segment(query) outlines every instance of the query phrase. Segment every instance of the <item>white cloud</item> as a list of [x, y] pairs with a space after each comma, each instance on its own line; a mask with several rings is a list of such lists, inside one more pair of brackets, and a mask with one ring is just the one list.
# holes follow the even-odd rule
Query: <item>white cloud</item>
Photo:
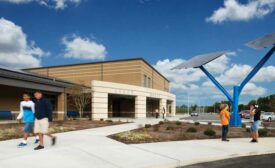
[[212, 15], [206, 19], [207, 22], [220, 23], [221, 23], [225, 21], [245, 21], [250, 20], [256, 18], [261, 18], [269, 14], [274, 11], [275, 7], [275, 0], [248, 0], [247, 4], [242, 4], [236, 0], [225, 0], [224, 3], [224, 7], [222, 7], [214, 11]]
[[107, 52], [105, 46], [94, 41], [88, 38], [82, 38], [78, 36], [74, 35], [73, 35], [70, 37], [67, 36], [63, 37], [62, 42], [65, 46], [65, 50], [64, 57], [68, 58], [85, 59], [92, 59], [90, 60], [97, 59], [104, 59], [107, 54]]
[[[198, 69], [171, 70], [170, 69], [181, 63], [185, 61], [181, 59], [176, 59], [172, 60], [166, 59], [164, 60], [159, 60], [154, 67], [167, 77], [170, 81], [170, 86], [171, 92], [177, 94], [177, 97], [182, 97], [177, 101], [186, 102], [187, 93], [193, 99], [199, 100], [208, 99], [227, 99], [202, 72]], [[232, 87], [241, 83], [247, 75], [252, 69], [251, 65], [241, 64], [232, 64], [228, 56], [223, 56], [206, 65], [206, 67], [225, 88], [228, 89], [229, 93], [232, 94]], [[252, 80], [247, 84], [243, 90], [242, 94], [248, 96], [260, 96], [264, 95], [267, 91], [267, 89], [259, 85], [260, 83], [267, 82], [275, 81], [275, 66], [268, 66], [262, 68]], [[233, 52], [228, 55], [237, 55]]]
[[241, 94], [244, 95], [259, 96], [261, 96], [265, 94], [266, 93], [266, 89], [262, 87], [258, 86], [257, 86], [253, 83], [249, 83], [251, 82], [247, 83], [243, 90]]
[[16, 4], [24, 4], [34, 2], [39, 3], [37, 4], [42, 5], [50, 8], [54, 8], [58, 10], [62, 10], [68, 6], [70, 4], [76, 5], [80, 4], [81, 0], [0, 0], [1, 3], [1, 1], [4, 2], [8, 2]]
[[28, 43], [27, 40], [26, 34], [24, 34], [21, 27], [8, 20], [1, 18], [0, 21], [0, 65], [4, 65], [4, 66], [16, 68], [35, 67], [40, 66], [41, 60], [41, 56], [45, 55], [49, 55], [51, 53], [45, 52], [40, 48], [36, 46], [34, 42]]

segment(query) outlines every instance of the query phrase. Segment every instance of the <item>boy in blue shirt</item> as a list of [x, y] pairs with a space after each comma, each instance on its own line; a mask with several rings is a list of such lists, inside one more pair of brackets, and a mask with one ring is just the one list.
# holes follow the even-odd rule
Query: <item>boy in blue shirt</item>
[[[24, 127], [24, 134], [23, 141], [17, 146], [19, 147], [23, 147], [27, 146], [27, 139], [29, 136], [29, 135], [33, 133], [34, 119], [35, 119], [34, 115], [35, 111], [34, 103], [30, 100], [30, 95], [26, 93], [24, 93], [23, 96], [23, 101], [21, 101], [20, 106], [20, 112], [17, 118], [17, 121], [21, 120], [23, 117]], [[37, 143], [39, 142], [38, 138], [37, 137], [35, 143]]]

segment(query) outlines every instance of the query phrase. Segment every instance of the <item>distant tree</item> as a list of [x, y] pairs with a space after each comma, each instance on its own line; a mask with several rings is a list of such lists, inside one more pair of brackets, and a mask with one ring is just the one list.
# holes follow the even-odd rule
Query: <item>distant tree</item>
[[191, 105], [191, 110], [194, 111], [197, 109], [198, 105], [196, 103], [195, 105]]

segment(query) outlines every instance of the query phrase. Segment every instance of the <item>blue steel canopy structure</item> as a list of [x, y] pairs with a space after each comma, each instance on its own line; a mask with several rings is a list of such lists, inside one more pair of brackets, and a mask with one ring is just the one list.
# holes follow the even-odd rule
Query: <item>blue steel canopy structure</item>
[[200, 68], [205, 74], [213, 83], [227, 98], [231, 104], [233, 108], [233, 112], [230, 119], [230, 126], [239, 127], [242, 125], [238, 107], [239, 103], [239, 97], [242, 91], [245, 86], [256, 74], [261, 68], [268, 60], [271, 57], [275, 50], [275, 33], [271, 33], [273, 34], [270, 34], [252, 41], [246, 44], [249, 47], [256, 49], [260, 49], [265, 48], [269, 46], [273, 46], [272, 47], [253, 69], [242, 82], [241, 84], [233, 87], [233, 98], [224, 87], [205, 69], [204, 65], [212, 61], [225, 54], [227, 53], [224, 51], [215, 52], [196, 56], [189, 60], [171, 69], [179, 69], [196, 68]]

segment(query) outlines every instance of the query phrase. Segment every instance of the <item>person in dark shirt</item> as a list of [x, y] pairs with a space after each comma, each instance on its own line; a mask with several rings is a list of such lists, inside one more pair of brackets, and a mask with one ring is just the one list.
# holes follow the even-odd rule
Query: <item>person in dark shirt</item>
[[49, 136], [52, 140], [52, 145], [55, 145], [56, 139], [57, 138], [49, 133], [48, 134], [49, 122], [53, 121], [52, 120], [52, 106], [50, 102], [45, 98], [44, 99], [43, 95], [41, 91], [37, 91], [34, 93], [35, 99], [34, 101], [35, 105], [35, 116], [34, 133], [38, 134], [39, 136], [39, 145], [33, 150], [37, 150], [44, 149], [44, 135], [45, 135]]
[[258, 105], [254, 104], [250, 106], [250, 114], [252, 118], [253, 116], [253, 121], [251, 125], [251, 134], [252, 138], [251, 142], [253, 143], [257, 143], [258, 141], [259, 135], [258, 133], [259, 127], [261, 123], [261, 111]]

